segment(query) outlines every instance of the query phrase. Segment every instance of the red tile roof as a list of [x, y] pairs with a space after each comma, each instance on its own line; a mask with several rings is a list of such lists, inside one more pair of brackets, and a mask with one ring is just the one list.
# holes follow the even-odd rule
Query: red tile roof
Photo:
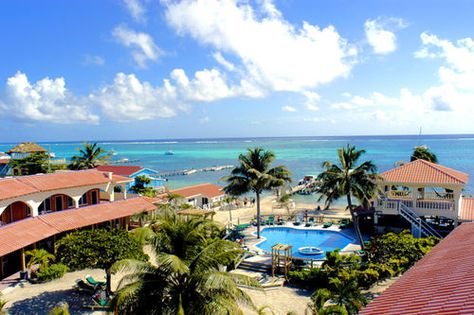
[[29, 218], [10, 224], [0, 227], [0, 257], [15, 251], [52, 236], [58, 233], [57, 231], [37, 217]]
[[474, 264], [473, 260], [474, 254], [474, 223], [463, 223], [452, 232], [419, 261], [397, 281], [358, 314], [363, 315], [395, 315], [402, 314], [406, 315], [433, 314], [443, 315], [452, 314], [474, 314]]
[[143, 169], [142, 167], [138, 166], [130, 166], [110, 165], [102, 165], [96, 167], [97, 170], [107, 172], [113, 172], [113, 173], [118, 175], [127, 176], [127, 177]]
[[401, 183], [439, 184], [458, 184], [465, 185], [468, 181], [468, 174], [444, 166], [421, 160], [415, 160], [415, 161], [408, 163], [394, 169], [382, 173], [381, 176], [386, 182]]
[[[100, 172], [96, 170], [87, 170], [83, 171], [66, 171], [49, 174], [39, 174], [35, 175], [14, 177], [0, 180], [0, 200], [8, 199], [39, 192], [85, 186], [100, 184], [104, 184], [110, 182], [109, 173], [104, 172]], [[132, 181], [131, 179], [117, 175], [112, 175], [112, 181], [116, 183]]]
[[92, 206], [55, 212], [26, 219], [0, 227], [0, 257], [7, 254], [59, 233], [125, 217], [138, 213], [155, 210], [157, 207], [142, 197], [139, 197], [130, 199], [118, 201], [111, 203], [103, 203]]
[[208, 198], [213, 198], [225, 195], [226, 194], [222, 191], [222, 187], [214, 184], [208, 183], [200, 184], [177, 189], [170, 191], [174, 194], [178, 194], [186, 198], [190, 198], [196, 196], [202, 195]]
[[474, 221], [474, 198], [466, 198], [462, 197], [462, 203], [459, 216], [460, 220], [470, 221]]

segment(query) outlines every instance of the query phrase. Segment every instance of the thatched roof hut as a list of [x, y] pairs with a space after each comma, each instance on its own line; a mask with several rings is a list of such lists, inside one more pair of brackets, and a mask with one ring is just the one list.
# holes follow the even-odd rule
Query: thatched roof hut
[[47, 150], [41, 146], [35, 143], [31, 142], [23, 142], [14, 147], [8, 151], [7, 152], [8, 154], [15, 153], [32, 153], [43, 152], [47, 152]]

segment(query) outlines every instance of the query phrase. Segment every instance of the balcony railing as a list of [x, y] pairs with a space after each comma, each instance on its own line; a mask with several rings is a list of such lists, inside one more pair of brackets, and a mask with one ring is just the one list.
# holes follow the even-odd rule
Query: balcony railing
[[[443, 193], [429, 192], [421, 193], [416, 190], [416, 200], [428, 200], [432, 201], [445, 200], [450, 201], [454, 200], [454, 193]], [[413, 191], [397, 190], [391, 190], [386, 192], [385, 196], [390, 199], [403, 200], [413, 200]]]
[[401, 197], [396, 198], [386, 197], [388, 198], [378, 199], [376, 206], [377, 210], [384, 211], [392, 212], [396, 209], [398, 201], [399, 202], [417, 212], [421, 215], [426, 215], [426, 211], [432, 213], [431, 215], [437, 215], [442, 216], [448, 214], [452, 214], [455, 210], [455, 204], [454, 200], [431, 200], [421, 199], [414, 201], [410, 199], [400, 198]]

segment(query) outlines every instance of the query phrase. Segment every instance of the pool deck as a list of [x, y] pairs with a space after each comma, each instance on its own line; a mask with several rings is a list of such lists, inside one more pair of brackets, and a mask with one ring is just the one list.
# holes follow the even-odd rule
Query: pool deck
[[[266, 264], [271, 265], [271, 254], [266, 252], [257, 246], [260, 243], [266, 239], [262, 236], [259, 240], [255, 235], [257, 230], [253, 225], [242, 232], [245, 236], [244, 241], [244, 245], [248, 247], [250, 251], [257, 255], [245, 259], [246, 261], [257, 262]], [[356, 251], [361, 249], [360, 245], [355, 242], [355, 238], [356, 239], [352, 233], [346, 233], [351, 230], [341, 230], [336, 224], [328, 228], [323, 228], [322, 224], [317, 225], [309, 227], [305, 227], [304, 225], [295, 226], [290, 222], [285, 223], [287, 224], [281, 225], [267, 225], [261, 227], [262, 231], [265, 228], [282, 227], [291, 228], [301, 230], [313, 230], [328, 231], [339, 232], [343, 233], [348, 237], [354, 240], [354, 241], [350, 243], [341, 250], [341, 253], [352, 253]]]

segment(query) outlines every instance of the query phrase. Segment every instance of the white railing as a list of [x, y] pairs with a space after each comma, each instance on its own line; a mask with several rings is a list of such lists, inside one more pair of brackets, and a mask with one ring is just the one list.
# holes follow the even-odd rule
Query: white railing
[[435, 210], [450, 211], [454, 211], [454, 201], [444, 201], [446, 202], [438, 201], [432, 201], [420, 200], [416, 202], [416, 208], [422, 209]]
[[[427, 192], [421, 193], [416, 190], [415, 194], [417, 200], [428, 200], [432, 201], [443, 200], [447, 201], [454, 200], [454, 193], [445, 193]], [[399, 190], [390, 190], [385, 193], [386, 198], [392, 199], [403, 200], [413, 200], [413, 191]]]

